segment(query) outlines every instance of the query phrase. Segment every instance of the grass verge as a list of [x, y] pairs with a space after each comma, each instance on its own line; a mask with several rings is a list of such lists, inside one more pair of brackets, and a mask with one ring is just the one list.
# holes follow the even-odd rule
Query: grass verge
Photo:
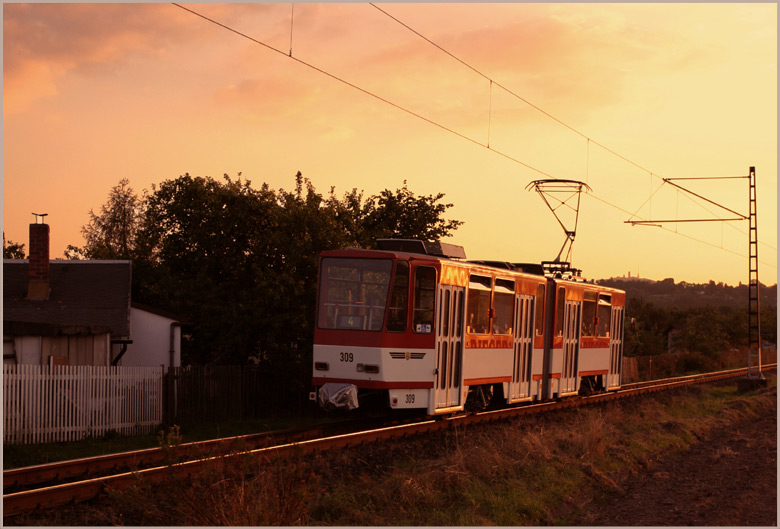
[[776, 411], [776, 380], [773, 374], [768, 388], [739, 394], [734, 383], [695, 386], [492, 425], [460, 428], [434, 435], [344, 450], [340, 452], [270, 461], [245, 460], [215, 465], [200, 477], [153, 486], [143, 482], [88, 505], [79, 505], [13, 520], [22, 525], [234, 525], [445, 526], [490, 525], [572, 525], [587, 504], [620, 491], [628, 478], [652, 466], [659, 457], [689, 448], [716, 429]]
[[[160, 446], [160, 432], [164, 435], [170, 429], [161, 425], [155, 434], [136, 436], [124, 436], [110, 433], [104, 436], [69, 442], [62, 442], [21, 445], [3, 445], [3, 468], [7, 469], [53, 462], [156, 447]], [[186, 424], [179, 426], [180, 441], [184, 443], [249, 434], [259, 433], [314, 424], [328, 420], [321, 416], [304, 418], [283, 418], [273, 417], [249, 420], [230, 419], [228, 420]]]

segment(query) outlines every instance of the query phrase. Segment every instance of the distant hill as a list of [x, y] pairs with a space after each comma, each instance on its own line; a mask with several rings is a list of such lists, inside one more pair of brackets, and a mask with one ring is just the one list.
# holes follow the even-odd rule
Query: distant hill
[[[748, 286], [744, 284], [735, 287], [712, 281], [705, 284], [694, 284], [683, 282], [675, 283], [672, 277], [659, 281], [635, 278], [611, 278], [596, 281], [599, 284], [616, 288], [626, 291], [628, 298], [640, 298], [661, 308], [682, 310], [700, 307], [715, 307], [724, 306], [736, 308], [746, 307], [748, 303]], [[777, 306], [777, 284], [768, 287], [762, 284], [758, 287], [761, 306]]]

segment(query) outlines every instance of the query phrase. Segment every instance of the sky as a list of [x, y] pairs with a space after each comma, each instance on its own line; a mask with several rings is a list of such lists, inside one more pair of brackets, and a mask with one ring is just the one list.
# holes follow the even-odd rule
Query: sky
[[[356, 188], [368, 196], [406, 185], [417, 195], [445, 194], [443, 202], [453, 204], [445, 216], [465, 222], [446, 242], [463, 246], [468, 258], [532, 263], [555, 258], [566, 237], [554, 214], [528, 185], [535, 180], [555, 178], [586, 182], [591, 191], [582, 194], [571, 261], [589, 279], [630, 276], [700, 283], [712, 280], [733, 285], [748, 282], [748, 222], [665, 223], [658, 226], [630, 225], [627, 220], [731, 219], [733, 214], [674, 187], [663, 179], [742, 176], [756, 166], [760, 281], [769, 285], [777, 282], [777, 5], [773, 3], [564, 3], [319, 4], [315, 3], [182, 4], [222, 26], [173, 4], [3, 3], [3, 229], [6, 239], [29, 246], [28, 231], [34, 212], [49, 214], [52, 259], [62, 257], [67, 245], [83, 245], [81, 229], [123, 177], [137, 193], [184, 174], [220, 178], [224, 173], [276, 189], [293, 189], [298, 170], [325, 196], [333, 186], [338, 197]], [[748, 213], [748, 179], [674, 181], [744, 216]], [[570, 230], [575, 220], [571, 209], [563, 205], [556, 210]]]

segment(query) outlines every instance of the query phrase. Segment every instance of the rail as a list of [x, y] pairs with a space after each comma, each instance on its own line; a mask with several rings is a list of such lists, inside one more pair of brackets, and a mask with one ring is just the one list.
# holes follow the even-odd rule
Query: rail
[[[617, 391], [588, 396], [434, 419], [339, 434], [329, 434], [321, 427], [308, 430], [287, 431], [283, 443], [247, 449], [250, 445], [279, 440], [280, 432], [235, 437], [181, 445], [172, 452], [159, 449], [151, 449], [7, 470], [3, 472], [3, 517], [14, 516], [37, 509], [53, 508], [71, 503], [93, 499], [105, 491], [123, 489], [141, 479], [156, 482], [170, 477], [173, 473], [180, 477], [195, 476], [209, 465], [240, 457], [281, 458], [434, 432], [463, 425], [504, 420], [524, 415], [591, 404], [690, 385], [745, 377], [747, 369], [741, 369], [672, 378], [624, 385]], [[62, 483], [5, 494], [5, 489], [60, 480], [123, 468], [132, 468], [171, 460], [171, 455], [176, 462], [154, 467], [127, 471], [68, 483]], [[184, 461], [180, 459], [225, 449], [243, 444], [243, 449], [225, 454], [209, 455]], [[776, 371], [777, 364], [764, 366], [765, 371]]]

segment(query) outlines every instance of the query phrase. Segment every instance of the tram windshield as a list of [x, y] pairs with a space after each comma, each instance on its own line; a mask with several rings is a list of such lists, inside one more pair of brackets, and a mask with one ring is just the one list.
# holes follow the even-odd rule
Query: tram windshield
[[386, 259], [323, 258], [320, 276], [318, 311], [319, 328], [378, 331], [382, 329], [392, 270], [392, 260]]

